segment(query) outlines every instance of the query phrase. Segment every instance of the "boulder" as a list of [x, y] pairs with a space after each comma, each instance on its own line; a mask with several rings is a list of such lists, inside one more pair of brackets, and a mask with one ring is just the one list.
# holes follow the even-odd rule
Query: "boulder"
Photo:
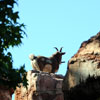
[[18, 86], [15, 92], [15, 100], [64, 100], [63, 97], [62, 86], [63, 76], [61, 75], [56, 75], [52, 73], [49, 74], [49, 73], [37, 71], [32, 70], [27, 72], [28, 86], [26, 90], [26, 88], [22, 86], [19, 89]]

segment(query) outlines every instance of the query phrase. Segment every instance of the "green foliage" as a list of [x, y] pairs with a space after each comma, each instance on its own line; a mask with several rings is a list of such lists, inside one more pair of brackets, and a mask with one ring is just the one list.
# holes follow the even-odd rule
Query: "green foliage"
[[22, 43], [22, 39], [25, 34], [26, 36], [26, 34], [23, 29], [25, 28], [25, 25], [18, 22], [19, 16], [17, 10], [15, 13], [13, 9], [15, 4], [17, 4], [17, 0], [0, 0], [0, 84], [6, 85], [10, 87], [14, 88], [20, 84], [18, 83], [23, 83], [24, 86], [27, 86], [26, 72], [24, 68], [26, 66], [24, 65], [20, 67], [22, 68], [18, 69], [14, 69], [13, 66], [12, 54], [6, 50], [10, 49], [8, 48], [11, 47], [12, 47], [20, 45]]

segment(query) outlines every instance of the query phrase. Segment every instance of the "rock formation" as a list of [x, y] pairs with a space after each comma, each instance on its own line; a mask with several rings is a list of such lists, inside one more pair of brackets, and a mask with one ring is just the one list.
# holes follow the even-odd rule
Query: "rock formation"
[[37, 71], [31, 70], [33, 71], [28, 71], [27, 76], [28, 82], [28, 86], [27, 90], [26, 88], [22, 86], [19, 88], [17, 87], [16, 91], [15, 92], [15, 100], [64, 100], [63, 97], [62, 86], [63, 76], [61, 75], [56, 75], [51, 73], [51, 74], [44, 72]]
[[[79, 87], [80, 85], [80, 82], [85, 82], [83, 85], [80, 86], [82, 87], [82, 86], [85, 87], [81, 89], [84, 89], [85, 89], [87, 85], [86, 85], [86, 80], [89, 76], [90, 78], [92, 77], [96, 78], [96, 77], [100, 76], [100, 31], [97, 35], [92, 37], [88, 40], [82, 43], [81, 47], [80, 48], [76, 54], [69, 60], [68, 64], [68, 68], [63, 84], [63, 91], [65, 92], [64, 95], [68, 95], [68, 93], [71, 89], [71, 91], [75, 90], [79, 89], [80, 89]], [[91, 84], [95, 81], [91, 81], [88, 85], [89, 86], [95, 85], [95, 87], [96, 88], [91, 87], [94, 88], [90, 91], [93, 91], [93, 89], [95, 90], [97, 87], [96, 86], [100, 87], [100, 83], [99, 85], [97, 81], [97, 84], [92, 85], [94, 84]], [[76, 98], [72, 99], [66, 99], [65, 97], [65, 100], [73, 100]], [[84, 90], [79, 90], [77, 94], [78, 96], [79, 91], [81, 92]], [[86, 93], [89, 93], [89, 88], [87, 90], [88, 92]], [[75, 89], [73, 88], [76, 88], [77, 87], [79, 88]], [[74, 95], [75, 93], [75, 91], [74, 91]], [[84, 93], [83, 95], [85, 96]], [[84, 100], [86, 100], [85, 98]], [[89, 98], [88, 100], [90, 100]], [[93, 96], [93, 93], [92, 94]]]
[[8, 87], [4, 86], [0, 86], [0, 100], [12, 100], [12, 95], [14, 91], [12, 90], [14, 89], [9, 89]]

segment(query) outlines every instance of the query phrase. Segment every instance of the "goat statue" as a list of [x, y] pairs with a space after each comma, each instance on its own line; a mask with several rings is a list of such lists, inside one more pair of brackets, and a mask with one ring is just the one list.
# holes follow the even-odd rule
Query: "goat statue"
[[32, 66], [34, 69], [34, 70], [46, 72], [51, 73], [56, 73], [58, 71], [59, 67], [60, 64], [63, 63], [65, 63], [61, 61], [62, 57], [63, 54], [64, 56], [65, 52], [62, 52], [62, 48], [64, 47], [61, 47], [60, 52], [55, 46], [54, 48], [58, 51], [52, 55], [52, 56], [48, 58], [43, 56], [38, 56], [32, 55], [34, 54], [29, 55], [29, 57], [31, 61]]

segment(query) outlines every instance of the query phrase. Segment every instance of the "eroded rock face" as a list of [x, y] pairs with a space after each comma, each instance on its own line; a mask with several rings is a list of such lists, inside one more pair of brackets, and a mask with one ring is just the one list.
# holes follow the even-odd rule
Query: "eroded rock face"
[[27, 75], [28, 83], [29, 84], [27, 89], [22, 86], [20, 87], [22, 88], [17, 88], [15, 94], [15, 100], [65, 100], [63, 99], [62, 86], [63, 76], [60, 75], [50, 74], [43, 72], [35, 71], [31, 70], [33, 71], [28, 71]]
[[86, 80], [86, 79], [89, 75], [92, 76], [100, 76], [100, 31], [97, 35], [92, 37], [88, 40], [82, 43], [81, 47], [80, 48], [76, 54], [69, 60], [68, 65], [68, 70], [65, 77], [63, 85], [63, 89], [68, 90], [73, 87], [79, 84], [81, 80]]
[[9, 89], [8, 87], [4, 86], [0, 86], [0, 100], [12, 100], [12, 95], [14, 91], [13, 89]]

